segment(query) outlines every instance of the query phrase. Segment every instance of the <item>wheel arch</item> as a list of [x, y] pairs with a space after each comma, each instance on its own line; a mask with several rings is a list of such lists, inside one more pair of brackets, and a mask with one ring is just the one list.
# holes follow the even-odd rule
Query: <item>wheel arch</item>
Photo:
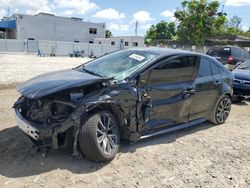
[[121, 107], [115, 102], [100, 102], [88, 106], [87, 109], [88, 116], [90, 116], [95, 113], [99, 111], [106, 110], [110, 112], [116, 119], [119, 127], [120, 137], [120, 138], [125, 139], [129, 139], [129, 135], [128, 124], [129, 120], [126, 116]]

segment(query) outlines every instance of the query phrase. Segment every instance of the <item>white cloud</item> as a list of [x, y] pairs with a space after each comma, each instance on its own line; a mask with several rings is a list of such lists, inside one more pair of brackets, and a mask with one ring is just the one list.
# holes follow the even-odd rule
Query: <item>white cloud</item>
[[37, 14], [38, 12], [55, 13], [59, 15], [65, 15], [69, 16], [76, 15], [83, 15], [87, 12], [96, 9], [98, 6], [90, 0], [0, 0], [0, 10], [7, 10], [8, 6], [10, 8], [11, 12], [16, 12], [15, 9], [18, 8], [18, 9], [23, 11], [28, 14]]
[[161, 13], [160, 15], [167, 18], [172, 22], [175, 22], [176, 21], [176, 17], [175, 19], [174, 14], [175, 10], [174, 9], [172, 10], [167, 10], [169, 9], [166, 10], [162, 12]]
[[0, 9], [0, 19], [5, 16], [6, 16], [6, 11], [4, 9]]
[[155, 19], [151, 18], [150, 14], [151, 13], [144, 10], [141, 11], [139, 11], [133, 14], [133, 20], [134, 22], [137, 21], [141, 23], [145, 23], [153, 20]]
[[50, 12], [51, 10], [48, 0], [38, 0], [34, 1], [30, 0], [0, 0], [0, 7], [4, 9], [10, 8], [12, 11], [12, 9], [16, 9], [18, 7], [24, 8], [25, 9], [27, 13], [29, 13], [33, 14], [39, 12], [40, 10], [43, 11]]
[[140, 27], [144, 30], [148, 30], [151, 26], [153, 24], [145, 24], [141, 26]]
[[87, 12], [96, 9], [98, 6], [94, 3], [89, 0], [54, 0], [53, 2], [55, 9], [63, 9], [65, 10], [59, 13], [60, 14], [64, 14], [68, 16], [73, 15], [83, 15]]
[[99, 11], [94, 15], [93, 16], [93, 17], [105, 19], [115, 20], [115, 19], [117, 20], [125, 18], [125, 14], [123, 13], [119, 13], [117, 10], [110, 8], [106, 9], [104, 9], [100, 11]]
[[112, 31], [112, 30], [121, 31], [128, 31], [129, 27], [129, 26], [125, 24], [121, 24], [111, 23], [107, 26], [108, 29]]
[[74, 10], [65, 10], [59, 14], [62, 14], [60, 15], [68, 16], [72, 16], [74, 14]]
[[242, 30], [246, 32], [246, 31], [250, 30], [248, 29], [250, 28], [244, 25], [242, 26]]
[[225, 3], [226, 6], [250, 6], [250, 1], [248, 0], [226, 0]]
[[163, 11], [160, 15], [167, 18], [171, 18], [175, 16], [174, 15], [175, 10], [170, 11], [172, 10], [166, 10], [164, 11]]

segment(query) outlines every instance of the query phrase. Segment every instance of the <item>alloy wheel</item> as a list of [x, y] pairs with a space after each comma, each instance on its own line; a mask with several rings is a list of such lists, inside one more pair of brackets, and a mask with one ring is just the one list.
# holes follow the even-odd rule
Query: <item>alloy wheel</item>
[[104, 154], [109, 155], [113, 154], [118, 146], [118, 132], [117, 127], [114, 123], [111, 116], [107, 113], [102, 113], [101, 115], [100, 113], [100, 118], [99, 118], [96, 130], [97, 136], [97, 142], [100, 148]]
[[224, 123], [229, 115], [231, 108], [231, 102], [230, 98], [226, 97], [222, 99], [219, 104], [217, 110], [216, 116], [218, 123]]

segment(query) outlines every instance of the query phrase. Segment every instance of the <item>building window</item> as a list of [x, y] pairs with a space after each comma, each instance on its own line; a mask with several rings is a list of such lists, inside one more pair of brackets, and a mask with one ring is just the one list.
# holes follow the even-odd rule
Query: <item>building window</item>
[[111, 41], [111, 45], [115, 45], [115, 42], [113, 41]]
[[133, 46], [138, 46], [138, 42], [133, 42]]
[[125, 46], [129, 46], [129, 42], [125, 42]]
[[89, 28], [89, 33], [92, 34], [97, 34], [97, 28]]
[[89, 44], [93, 44], [95, 42], [93, 41], [89, 41]]

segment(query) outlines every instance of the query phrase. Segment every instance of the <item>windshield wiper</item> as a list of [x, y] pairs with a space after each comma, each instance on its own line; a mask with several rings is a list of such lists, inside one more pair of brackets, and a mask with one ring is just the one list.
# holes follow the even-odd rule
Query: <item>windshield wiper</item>
[[103, 78], [106, 78], [97, 73], [93, 71], [91, 71], [87, 69], [83, 68], [85, 67], [83, 65], [82, 70], [90, 74]]

